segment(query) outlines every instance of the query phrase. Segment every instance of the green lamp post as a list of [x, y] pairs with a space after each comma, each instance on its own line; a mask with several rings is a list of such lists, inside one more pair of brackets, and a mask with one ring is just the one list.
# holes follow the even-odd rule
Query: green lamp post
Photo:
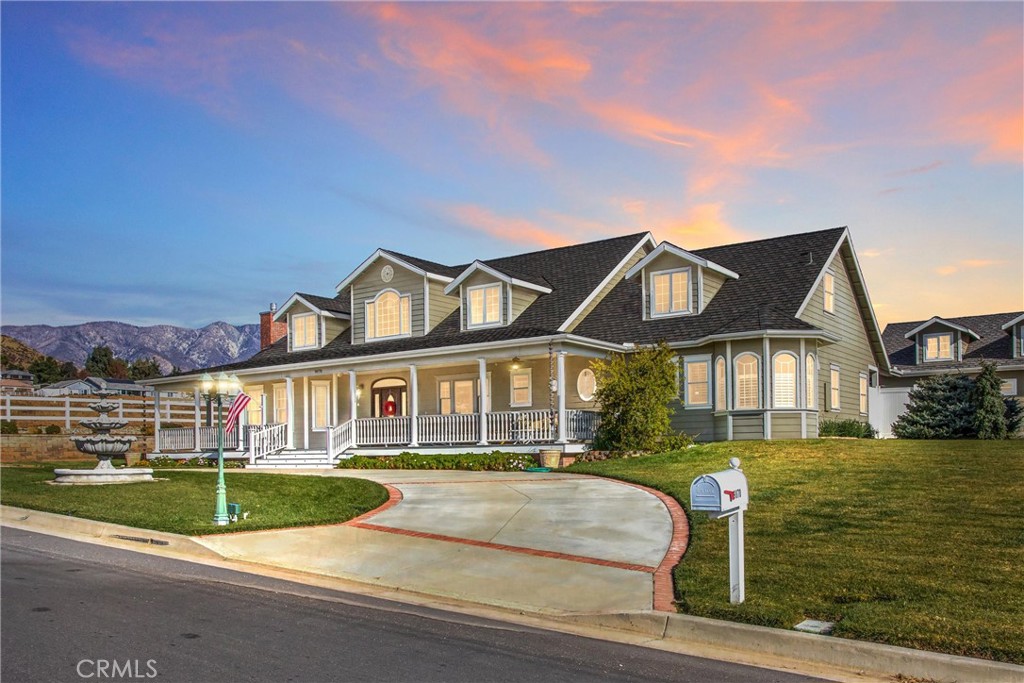
[[237, 376], [220, 372], [215, 379], [206, 372], [200, 377], [200, 389], [204, 398], [211, 401], [216, 401], [218, 420], [218, 475], [216, 489], [216, 503], [213, 524], [220, 526], [228, 525], [230, 521], [227, 510], [226, 487], [224, 476], [224, 430], [222, 406], [224, 397], [230, 398], [239, 392], [240, 386]]

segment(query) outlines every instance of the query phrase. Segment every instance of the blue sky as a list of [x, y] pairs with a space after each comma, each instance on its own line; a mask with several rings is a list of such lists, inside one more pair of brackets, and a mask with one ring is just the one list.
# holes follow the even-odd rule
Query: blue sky
[[1022, 171], [1024, 8], [1020, 3], [622, 4], [2, 3], [2, 323], [67, 325], [96, 319], [198, 326], [215, 321], [256, 322], [258, 312], [300, 290], [325, 295], [378, 245], [452, 264], [644, 230], [689, 249], [848, 224], [881, 322], [1024, 309], [1024, 175]]

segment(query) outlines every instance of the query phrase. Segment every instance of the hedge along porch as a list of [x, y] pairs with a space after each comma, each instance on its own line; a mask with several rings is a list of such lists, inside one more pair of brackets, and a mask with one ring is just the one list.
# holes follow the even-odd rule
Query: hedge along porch
[[[391, 454], [412, 449], [420, 452], [513, 450], [530, 452], [542, 445], [577, 453], [593, 440], [597, 421], [591, 360], [605, 357], [608, 350], [583, 344], [550, 345], [543, 340], [502, 349], [430, 356], [420, 352], [408, 358], [385, 360], [372, 357], [324, 367], [293, 369], [280, 374], [263, 370], [238, 374], [245, 391], [253, 400], [243, 417], [242, 441], [229, 444], [244, 450], [255, 465], [274, 453], [319, 457], [325, 463], [353, 454]], [[170, 443], [173, 433], [158, 426], [158, 448], [162, 453], [179, 444]], [[184, 385], [173, 385], [170, 390], [184, 390]]]

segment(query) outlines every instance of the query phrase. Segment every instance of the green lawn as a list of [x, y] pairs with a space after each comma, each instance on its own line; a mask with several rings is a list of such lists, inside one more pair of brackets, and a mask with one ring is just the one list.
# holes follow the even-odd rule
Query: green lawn
[[689, 513], [692, 534], [688, 551], [674, 573], [680, 611], [696, 615], [788, 628], [806, 618], [836, 621], [836, 636], [1024, 664], [1024, 445], [1020, 442], [856, 440], [816, 440], [812, 441], [718, 443], [651, 457], [576, 464], [570, 470], [608, 476], [647, 485], [670, 494], [688, 508], [690, 482], [699, 474], [726, 469], [729, 457], [740, 457], [750, 488], [750, 506], [746, 516], [746, 603], [736, 606], [728, 603], [727, 521], [709, 521], [705, 513]]
[[372, 481], [346, 478], [226, 472], [227, 500], [241, 504], [242, 510], [250, 513], [248, 519], [223, 527], [212, 525], [215, 501], [216, 471], [154, 471], [154, 477], [167, 480], [122, 485], [82, 486], [52, 485], [54, 463], [28, 466], [4, 466], [0, 471], [0, 503], [143, 528], [190, 535], [196, 535], [323, 524], [341, 523], [379, 506], [389, 498], [386, 489]]

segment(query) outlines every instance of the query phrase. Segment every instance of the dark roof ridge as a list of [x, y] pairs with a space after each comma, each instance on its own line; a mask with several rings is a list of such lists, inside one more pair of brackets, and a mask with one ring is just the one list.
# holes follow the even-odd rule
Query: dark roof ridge
[[845, 231], [849, 229], [848, 226], [838, 226], [830, 228], [798, 233], [792, 233], [754, 240], [749, 240], [710, 246], [694, 250], [686, 250], [698, 254], [702, 251], [739, 246], [744, 246], [753, 245], [776, 241], [791, 238], [822, 234], [834, 231]]
[[517, 258], [545, 253], [549, 253], [586, 246], [591, 246], [605, 242], [633, 237], [639, 240], [641, 236], [649, 234], [651, 231], [641, 231], [641, 232], [609, 237], [604, 239], [565, 245], [564, 246], [513, 254], [506, 256], [496, 257], [480, 261], [490, 266], [492, 261]]

